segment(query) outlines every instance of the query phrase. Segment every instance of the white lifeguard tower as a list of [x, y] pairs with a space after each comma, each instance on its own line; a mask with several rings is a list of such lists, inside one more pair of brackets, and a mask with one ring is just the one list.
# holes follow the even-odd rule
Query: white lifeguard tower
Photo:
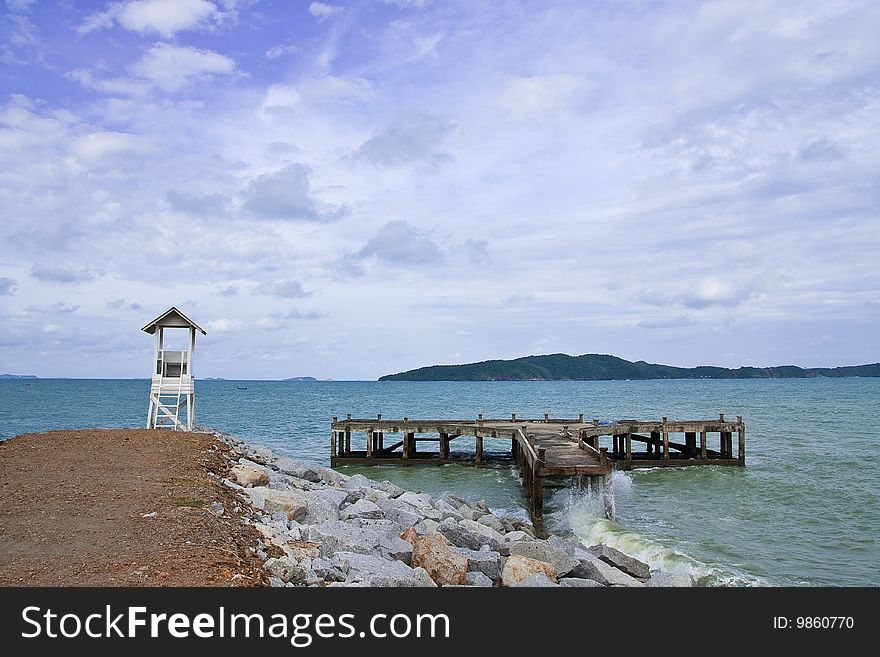
[[[197, 330], [206, 336], [206, 332], [175, 307], [172, 307], [141, 329], [146, 332], [155, 336], [153, 367], [147, 423], [147, 428], [170, 428], [177, 430], [184, 428], [189, 431], [193, 430], [195, 417], [194, 402], [194, 383], [192, 365], [192, 356], [195, 346], [195, 338]], [[165, 332], [169, 329], [188, 329], [188, 338], [184, 349], [172, 350], [165, 350]], [[186, 410], [186, 423], [181, 420], [183, 410]]]

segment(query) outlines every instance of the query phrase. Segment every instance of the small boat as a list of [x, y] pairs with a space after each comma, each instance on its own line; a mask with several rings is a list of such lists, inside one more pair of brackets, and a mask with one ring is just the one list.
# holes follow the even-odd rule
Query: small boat
[[237, 386], [235, 387], [239, 390], [246, 390], [249, 389], [245, 386]]
[[24, 387], [30, 387], [33, 385], [30, 383], [26, 383], [22, 385], [24, 385]]

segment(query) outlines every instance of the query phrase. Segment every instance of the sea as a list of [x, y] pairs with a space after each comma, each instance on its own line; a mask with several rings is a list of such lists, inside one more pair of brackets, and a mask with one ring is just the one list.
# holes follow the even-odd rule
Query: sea
[[[512, 412], [521, 417], [584, 417], [598, 420], [672, 418], [688, 419], [743, 416], [746, 426], [746, 468], [717, 466], [636, 470], [613, 473], [614, 519], [605, 519], [601, 503], [565, 481], [545, 492], [545, 523], [548, 530], [588, 544], [606, 543], [661, 569], [687, 571], [703, 586], [880, 586], [880, 378], [816, 378], [812, 379], [510, 382], [305, 382], [204, 380], [197, 383], [197, 424], [221, 430], [291, 457], [328, 465], [331, 416], [441, 418], [509, 417]], [[145, 425], [149, 384], [147, 380], [32, 379], [0, 381], [0, 438], [53, 429], [139, 427]], [[526, 515], [518, 474], [507, 462], [493, 466], [341, 467], [342, 472], [392, 481], [409, 489], [436, 494], [445, 490], [472, 500], [483, 499], [495, 510]], [[487, 441], [486, 450], [509, 448], [509, 441]], [[455, 449], [474, 449], [464, 436], [453, 443]]]

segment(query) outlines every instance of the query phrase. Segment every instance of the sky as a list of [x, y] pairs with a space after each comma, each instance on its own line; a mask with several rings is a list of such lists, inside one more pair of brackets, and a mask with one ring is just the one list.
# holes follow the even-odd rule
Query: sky
[[554, 353], [602, 353], [680, 366], [836, 366], [880, 361], [880, 4], [872, 0], [742, 2], [390, 0], [327, 3], [292, 0], [130, 0], [118, 2], [6, 0], [0, 27], [0, 373], [102, 378], [148, 376], [154, 342], [139, 328], [174, 304], [206, 330], [194, 356], [197, 377], [270, 379], [299, 376], [362, 380], [421, 366]]

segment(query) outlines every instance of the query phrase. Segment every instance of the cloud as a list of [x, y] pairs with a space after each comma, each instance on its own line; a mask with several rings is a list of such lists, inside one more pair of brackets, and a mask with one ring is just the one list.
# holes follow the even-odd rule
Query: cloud
[[638, 322], [637, 326], [641, 328], [650, 329], [655, 329], [678, 328], [692, 325], [693, 321], [686, 315], [681, 315], [676, 317], [658, 318], [654, 318], [644, 319]]
[[86, 88], [114, 95], [133, 96], [145, 95], [151, 88], [150, 84], [142, 80], [125, 77], [103, 78], [96, 78], [88, 69], [76, 69], [68, 72], [65, 76], [79, 83]]
[[299, 281], [291, 279], [281, 279], [276, 281], [260, 283], [255, 290], [258, 294], [274, 296], [284, 298], [297, 298], [309, 296]]
[[113, 4], [105, 11], [91, 14], [77, 30], [84, 34], [97, 30], [109, 28], [116, 24], [128, 30], [140, 33], [155, 33], [167, 39], [173, 37], [177, 32], [200, 28], [210, 24], [210, 19], [217, 17], [219, 12], [214, 4], [205, 0], [132, 0]]
[[202, 195], [183, 191], [171, 190], [166, 193], [166, 198], [173, 209], [177, 211], [193, 215], [219, 217], [225, 215], [226, 211], [226, 200], [224, 196], [218, 193]]
[[545, 119], [551, 122], [558, 121], [561, 113], [568, 110], [571, 97], [584, 86], [582, 80], [569, 74], [555, 74], [553, 75], [518, 77], [509, 80], [499, 94], [497, 102], [502, 111], [507, 115], [519, 119]]
[[238, 296], [240, 291], [237, 286], [232, 285], [225, 288], [217, 293], [219, 296], [230, 297], [234, 296]]
[[360, 257], [365, 258], [374, 257], [386, 263], [394, 265], [418, 265], [431, 263], [439, 259], [441, 254], [437, 246], [431, 239], [429, 233], [421, 231], [402, 219], [386, 223], [366, 244], [358, 253]]
[[17, 282], [15, 279], [8, 277], [0, 277], [0, 296], [13, 295], [17, 287]]
[[165, 43], [156, 43], [146, 51], [141, 59], [129, 69], [134, 75], [147, 80], [163, 91], [170, 92], [179, 91], [192, 84], [222, 76], [230, 76], [237, 72], [235, 63], [231, 58], [216, 52], [185, 46], [177, 46]]
[[72, 266], [58, 265], [52, 265], [39, 263], [35, 263], [31, 269], [31, 275], [38, 280], [46, 282], [69, 283], [79, 283], [93, 280], [99, 273], [92, 268], [84, 268]]
[[72, 140], [71, 151], [74, 156], [91, 165], [105, 163], [124, 157], [147, 154], [151, 149], [141, 137], [132, 134], [112, 131], [102, 131], [90, 133]]
[[57, 302], [51, 305], [43, 307], [39, 306], [29, 306], [26, 310], [39, 313], [48, 314], [71, 314], [77, 311], [81, 307], [78, 305], [67, 305], [62, 302]]
[[230, 333], [240, 330], [243, 326], [243, 322], [233, 318], [218, 318], [205, 321], [204, 326], [207, 333]]
[[314, 311], [301, 311], [297, 309], [293, 309], [287, 312], [275, 315], [276, 317], [284, 319], [303, 320], [315, 320], [324, 316]]
[[298, 44], [289, 43], [277, 45], [269, 49], [264, 53], [264, 57], [269, 60], [274, 60], [286, 55], [295, 54], [301, 52], [302, 48]]
[[690, 308], [700, 309], [712, 306], [727, 306], [731, 307], [739, 305], [755, 294], [755, 290], [749, 285], [727, 281], [709, 275], [690, 287], [677, 298], [678, 302]]
[[310, 175], [312, 171], [308, 165], [292, 163], [273, 173], [261, 175], [252, 181], [245, 193], [244, 208], [258, 218], [323, 222], [335, 220], [346, 216], [349, 211], [347, 206], [330, 206], [322, 203], [320, 208], [311, 195]]
[[312, 2], [308, 9], [310, 14], [316, 18], [318, 22], [322, 22], [327, 19], [342, 12], [344, 8], [340, 6], [333, 5], [320, 2]]
[[106, 304], [106, 308], [112, 310], [117, 310], [136, 311], [141, 309], [141, 304], [134, 302], [128, 304], [124, 298], [120, 298], [109, 302]]
[[806, 140], [800, 144], [797, 155], [800, 159], [810, 161], [820, 161], [837, 160], [843, 158], [843, 150], [837, 142], [826, 136], [813, 140]]
[[449, 158], [438, 150], [454, 127], [453, 122], [443, 117], [422, 111], [411, 111], [398, 117], [361, 145], [356, 152], [356, 156], [363, 157], [375, 165], [383, 167], [394, 167], [418, 162], [435, 164]]

